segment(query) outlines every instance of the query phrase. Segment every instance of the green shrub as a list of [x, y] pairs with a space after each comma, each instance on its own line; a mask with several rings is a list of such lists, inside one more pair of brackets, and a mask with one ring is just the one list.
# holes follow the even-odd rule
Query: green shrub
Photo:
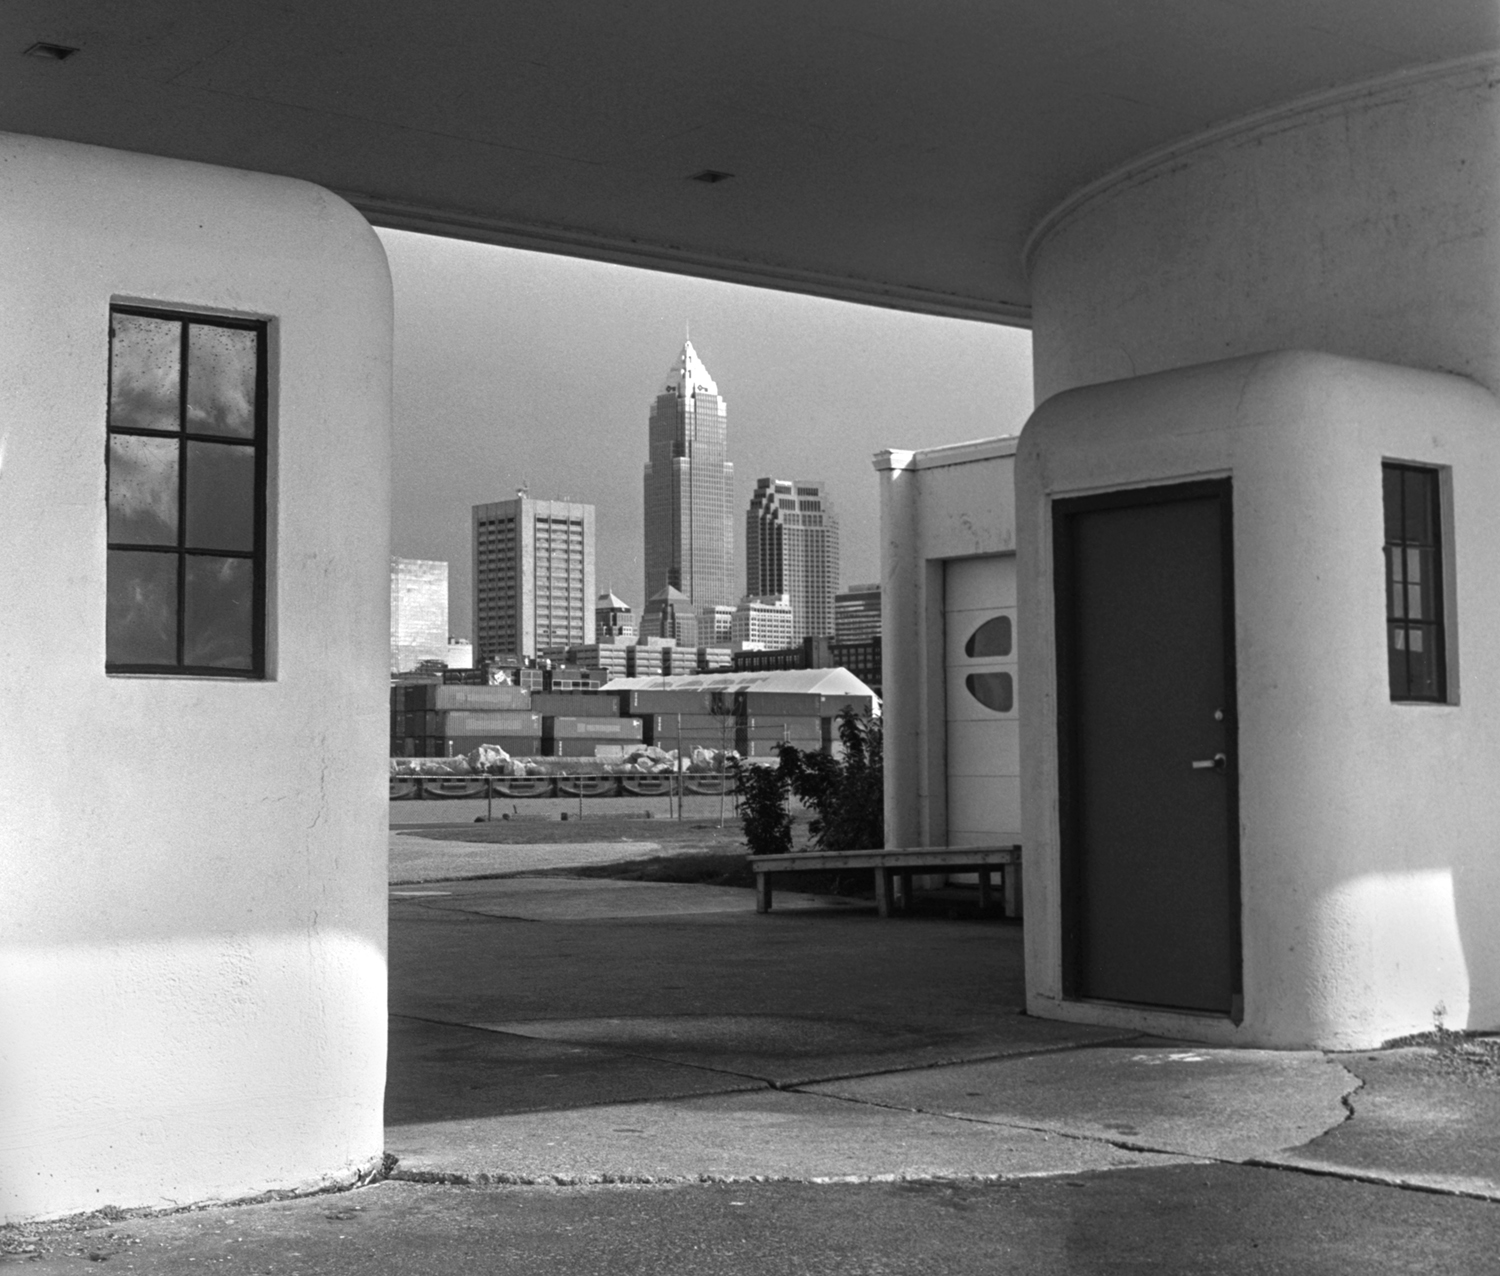
[[750, 854], [786, 853], [792, 849], [791, 818], [787, 808], [789, 789], [787, 776], [780, 766], [759, 766], [746, 763], [737, 757], [729, 759], [738, 789], [741, 820]]
[[884, 846], [883, 807], [883, 747], [880, 720], [859, 716], [851, 709], [845, 709], [839, 719], [839, 732], [844, 751], [842, 759], [785, 745], [778, 750], [778, 767], [790, 792], [815, 813], [808, 826], [814, 846], [822, 851], [876, 849]]
[[819, 751], [805, 751], [784, 744], [777, 747], [778, 762], [775, 767], [748, 765], [736, 760], [732, 763], [739, 783], [741, 820], [751, 854], [784, 853], [792, 849], [789, 797], [794, 796], [815, 813], [808, 825], [814, 847], [820, 851], [878, 849], [884, 846], [883, 803], [883, 747], [881, 721], [844, 709], [837, 722], [844, 755], [841, 760]]

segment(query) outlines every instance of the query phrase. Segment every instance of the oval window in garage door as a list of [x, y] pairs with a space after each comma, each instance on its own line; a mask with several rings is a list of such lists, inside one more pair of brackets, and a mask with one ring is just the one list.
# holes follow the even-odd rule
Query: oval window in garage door
[[970, 694], [985, 707], [1000, 713], [1010, 712], [1014, 703], [1013, 676], [1007, 672], [968, 674], [965, 680], [965, 685]]
[[996, 616], [986, 621], [971, 634], [964, 646], [964, 654], [971, 658], [1005, 657], [1010, 655], [1012, 650], [1012, 622], [1010, 616]]

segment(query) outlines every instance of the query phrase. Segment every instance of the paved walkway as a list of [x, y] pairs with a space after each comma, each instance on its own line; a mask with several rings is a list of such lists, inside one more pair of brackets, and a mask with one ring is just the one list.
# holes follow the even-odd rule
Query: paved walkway
[[521, 873], [615, 862], [631, 858], [669, 853], [655, 842], [634, 842], [624, 848], [617, 842], [492, 844], [437, 840], [429, 833], [423, 836], [393, 828], [389, 835], [389, 877], [395, 898], [405, 898], [401, 887], [444, 880]]
[[1028, 1272], [1485, 1272], [1500, 1267], [1500, 1047], [1472, 1041], [1465, 1052], [1406, 1049], [1355, 1055], [1221, 1050], [1033, 1019], [1021, 1013], [1021, 931], [1015, 923], [875, 918], [872, 909], [804, 896], [759, 918], [748, 890], [521, 877], [397, 886], [392, 890], [390, 1055], [387, 1148], [396, 1159], [390, 1180], [348, 1193], [147, 1219], [103, 1220], [46, 1238], [30, 1272], [86, 1270], [90, 1246], [117, 1270], [257, 1272], [753, 1273]]
[[[701, 848], [672, 834], [684, 826], [663, 814], [664, 799], [592, 799], [578, 825], [562, 825], [558, 817], [577, 818], [577, 805], [570, 799], [537, 799], [511, 803], [495, 802], [490, 813], [498, 820], [512, 808], [520, 837], [529, 826], [540, 831], [577, 827], [579, 841], [559, 842], [556, 837], [531, 843], [488, 844], [443, 838], [447, 829], [465, 830], [487, 815], [484, 800], [427, 801], [391, 803], [389, 878], [394, 887], [457, 878], [469, 878], [583, 866], [652, 856], [694, 852]], [[719, 799], [698, 796], [687, 800], [689, 823], [713, 822], [718, 819]], [[619, 829], [629, 828], [629, 840], [620, 840]], [[656, 828], [664, 829], [660, 842], [651, 838]]]

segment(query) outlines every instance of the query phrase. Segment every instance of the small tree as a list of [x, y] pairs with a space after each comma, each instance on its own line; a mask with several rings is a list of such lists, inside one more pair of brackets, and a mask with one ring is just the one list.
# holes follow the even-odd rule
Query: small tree
[[792, 849], [791, 818], [787, 808], [789, 789], [788, 777], [781, 766], [756, 766], [734, 756], [730, 761], [739, 794], [739, 810], [747, 845], [752, 854], [786, 853]]
[[884, 846], [883, 807], [883, 741], [880, 721], [847, 708], [839, 715], [838, 726], [845, 757], [838, 759], [820, 752], [806, 752], [784, 744], [779, 750], [778, 771], [784, 775], [787, 789], [816, 813], [808, 827], [819, 850], [848, 850], [877, 849]]
[[804, 751], [787, 744], [777, 746], [778, 762], [776, 767], [749, 765], [736, 758], [731, 761], [740, 795], [740, 815], [751, 854], [785, 853], [792, 849], [789, 797], [794, 795], [815, 813], [808, 826], [816, 848], [822, 850], [878, 849], [884, 846], [883, 805], [883, 745], [880, 721], [846, 708], [839, 716], [839, 733], [845, 755], [841, 760], [819, 751]]

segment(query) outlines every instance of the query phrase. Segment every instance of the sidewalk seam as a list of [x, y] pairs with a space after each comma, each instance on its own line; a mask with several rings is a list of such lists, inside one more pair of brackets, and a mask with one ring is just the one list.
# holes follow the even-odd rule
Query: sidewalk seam
[[[1095, 1041], [1042, 1046], [1024, 1051], [987, 1053], [924, 1061], [907, 1066], [815, 1076], [784, 1081], [750, 1072], [744, 1072], [724, 1067], [681, 1060], [619, 1046], [590, 1042], [568, 1041], [570, 1045], [578, 1045], [612, 1054], [670, 1066], [692, 1068], [716, 1074], [756, 1081], [773, 1090], [789, 1093], [801, 1092], [812, 1086], [901, 1074], [932, 1069], [1025, 1059], [1122, 1044], [1149, 1035], [1133, 1032]], [[462, 1020], [439, 1019], [390, 1010], [390, 1016], [443, 1026], [459, 1027], [530, 1041], [559, 1041], [564, 1039], [530, 1035]]]
[[[1097, 1144], [1137, 1153], [1180, 1157], [1203, 1163], [1301, 1173], [1424, 1193], [1500, 1204], [1500, 1190], [1491, 1193], [1411, 1179], [1397, 1175], [1337, 1166], [1261, 1156], [1237, 1159], [1159, 1147], [1146, 1144], [1013, 1121], [990, 1120], [966, 1115], [878, 1102], [845, 1095], [821, 1095], [806, 1091], [795, 1091], [815, 1097], [827, 1097], [853, 1104], [986, 1126], [993, 1129], [1013, 1129], [1076, 1141]], [[1353, 1111], [1345, 1103], [1350, 1115], [1345, 1120], [1352, 1119]], [[1341, 1095], [1341, 1102], [1349, 1098]]]
[[[829, 1175], [802, 1177], [783, 1175], [688, 1174], [682, 1175], [633, 1175], [624, 1173], [524, 1175], [507, 1171], [468, 1173], [427, 1170], [393, 1171], [386, 1181], [403, 1183], [460, 1186], [580, 1187], [599, 1186], [676, 1186], [696, 1184], [767, 1184], [824, 1185], [904, 1183], [909, 1184], [974, 1184], [1007, 1183], [1030, 1179], [1075, 1177], [1082, 1173], [1108, 1173], [1146, 1167], [1116, 1166], [1087, 1169], [960, 1175], [887, 1173], [863, 1175]], [[1208, 1163], [1207, 1158], [1177, 1157], [1178, 1162]]]
[[1326, 1164], [1309, 1163], [1273, 1158], [1251, 1158], [1245, 1161], [1232, 1163], [1253, 1167], [1325, 1177], [1435, 1195], [1482, 1201], [1492, 1204], [1500, 1204], [1500, 1189], [1490, 1193], [1433, 1183], [1401, 1176]]

